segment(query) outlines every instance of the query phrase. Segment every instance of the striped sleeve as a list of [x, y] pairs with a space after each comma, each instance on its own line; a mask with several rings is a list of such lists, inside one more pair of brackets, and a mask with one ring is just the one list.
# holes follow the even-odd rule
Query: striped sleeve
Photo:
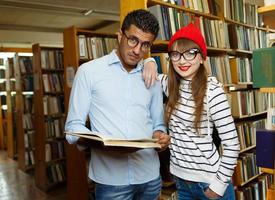
[[233, 118], [231, 114], [231, 110], [228, 102], [227, 97], [222, 87], [223, 86], [215, 85], [210, 90], [210, 99], [209, 103], [210, 107], [209, 107], [212, 120], [214, 121], [215, 126], [218, 130], [219, 136], [221, 139], [221, 144], [223, 148], [223, 152], [221, 158], [221, 162], [218, 170], [216, 176], [216, 182], [213, 182], [209, 187], [214, 191], [219, 194], [225, 192], [221, 190], [226, 190], [227, 183], [231, 178], [235, 168], [237, 161], [238, 156], [240, 149], [239, 142]]
[[163, 91], [167, 98], [168, 96], [168, 75], [164, 74], [158, 74], [158, 78], [157, 76], [158, 79], [161, 83]]

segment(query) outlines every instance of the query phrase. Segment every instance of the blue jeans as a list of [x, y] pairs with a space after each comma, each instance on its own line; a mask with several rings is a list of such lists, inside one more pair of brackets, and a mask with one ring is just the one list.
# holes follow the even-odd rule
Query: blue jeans
[[[177, 177], [175, 177], [175, 179], [177, 190], [178, 196], [178, 200], [207, 200], [211, 199], [207, 197], [206, 196], [204, 192], [208, 187], [209, 185], [208, 183], [198, 182], [187, 182], [184, 180]], [[219, 198], [215, 198], [215, 199], [222, 200], [235, 200], [235, 196], [234, 189], [232, 182], [230, 182], [223, 196]]]
[[97, 200], [157, 200], [160, 194], [161, 188], [161, 179], [159, 176], [157, 179], [141, 184], [128, 185], [118, 186], [108, 185], [96, 183], [95, 193], [96, 199]]

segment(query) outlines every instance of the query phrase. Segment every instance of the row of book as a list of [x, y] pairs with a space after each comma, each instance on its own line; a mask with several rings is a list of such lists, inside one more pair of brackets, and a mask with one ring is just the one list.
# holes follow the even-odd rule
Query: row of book
[[219, 81], [224, 84], [232, 84], [232, 79], [230, 67], [229, 60], [229, 56], [227, 55], [223, 56], [215, 56], [207, 57], [205, 63], [204, 63], [208, 71], [208, 73], [214, 75], [212, 76], [216, 76]]
[[19, 63], [20, 73], [23, 74], [31, 74], [33, 73], [32, 58], [33, 57], [25, 56], [20, 56], [19, 59]]
[[34, 143], [35, 131], [33, 130], [27, 130], [29, 131], [25, 131], [24, 136], [24, 141], [26, 150], [28, 150], [28, 149], [32, 151], [32, 149], [33, 151], [35, 146]]
[[240, 154], [238, 159], [237, 161], [237, 165], [235, 169], [233, 177], [234, 185], [239, 186], [241, 186], [248, 181], [248, 180], [257, 175], [260, 173], [259, 168], [256, 164], [256, 155], [255, 151], [251, 151], [253, 152], [247, 152]]
[[217, 16], [218, 6], [215, 1], [205, 0], [163, 0], [163, 2], [167, 2], [172, 4], [195, 10], [205, 13], [209, 13]]
[[199, 11], [203, 13], [208, 13], [217, 16], [222, 13], [225, 18], [226, 18], [241, 22], [251, 25], [256, 26], [261, 26], [262, 18], [260, 14], [259, 16], [257, 11], [258, 5], [256, 5], [247, 1], [243, 0], [227, 0], [223, 1], [223, 5], [219, 4], [217, 1], [205, 0], [163, 0], [163, 2], [171, 3], [171, 4], [180, 6], [194, 10]]
[[275, 101], [271, 101], [269, 105], [269, 98], [274, 100], [275, 94], [269, 93], [262, 93], [258, 90], [244, 90], [240, 91], [233, 91], [227, 94], [228, 99], [231, 107], [232, 114], [234, 117], [241, 118], [249, 116], [255, 114], [265, 112], [270, 104], [272, 106], [275, 106]]
[[28, 74], [22, 77], [22, 81], [21, 90], [24, 91], [34, 91], [34, 78], [33, 74]]
[[199, 27], [201, 31], [205, 38], [207, 46], [209, 46], [219, 48], [231, 48], [229, 40], [230, 40], [230, 36], [228, 33], [228, 24], [220, 20], [212, 20], [205, 18], [200, 17], [199, 19], [200, 25]]
[[258, 10], [258, 5], [252, 4], [244, 0], [225, 0], [224, 3], [224, 14], [225, 18], [231, 19], [237, 21], [254, 26], [256, 26], [261, 27], [262, 19], [261, 15], [258, 15], [257, 8]]
[[46, 131], [45, 131], [47, 135], [45, 136], [48, 138], [64, 138], [64, 128], [65, 120], [62, 116], [61, 118], [51, 118], [47, 119], [44, 123], [45, 123], [45, 127]]
[[6, 91], [6, 81], [5, 80], [1, 80], [0, 85], [0, 91]]
[[44, 115], [62, 115], [62, 112], [63, 114], [65, 109], [64, 106], [64, 97], [63, 95], [57, 96], [52, 96], [46, 95], [44, 96], [43, 97], [43, 107]]
[[234, 49], [238, 49], [250, 51], [260, 48], [264, 48], [268, 46], [267, 36], [267, 32], [260, 30], [252, 28], [245, 27], [240, 25], [233, 24], [229, 24], [228, 27], [228, 33], [230, 44], [230, 48]]
[[252, 121], [254, 122], [237, 123], [236, 126], [237, 131], [240, 144], [240, 149], [241, 151], [245, 151], [249, 148], [254, 147], [256, 144], [256, 130], [265, 128], [265, 123], [266, 123], [265, 119], [261, 119], [263, 120]]
[[238, 25], [225, 23], [224, 21], [220, 20], [211, 20], [207, 18], [203, 17], [196, 16], [192, 14], [183, 12], [174, 8], [158, 5], [154, 5], [156, 6], [149, 7], [150, 12], [154, 14], [157, 18], [160, 23], [160, 30], [157, 39], [162, 40], [169, 40], [174, 33], [180, 28], [186, 25], [191, 22], [195, 24], [201, 31], [205, 38], [207, 46], [219, 48], [234, 49], [252, 50], [260, 47], [262, 48], [267, 46], [266, 33], [265, 31], [249, 27], [251, 28]]
[[236, 199], [239, 200], [267, 200], [267, 192], [268, 188], [270, 188], [272, 176], [271, 174], [264, 174], [260, 176], [255, 180], [241, 188], [237, 188], [236, 193]]
[[4, 68], [0, 68], [0, 79], [5, 79], [6, 75], [5, 76], [6, 70]]
[[159, 5], [158, 5], [153, 6], [148, 8], [151, 13], [155, 15], [159, 22], [160, 28], [159, 33], [157, 37], [158, 40], [169, 40], [174, 33], [181, 27], [185, 26], [186, 25], [190, 22], [192, 22], [198, 26], [199, 21], [199, 17], [193, 15], [189, 13], [181, 12], [173, 8]]
[[21, 116], [23, 117], [22, 119], [23, 125], [23, 129], [26, 130], [34, 129], [33, 122], [34, 119], [32, 118], [35, 116], [30, 113], [25, 113]]
[[233, 74], [236, 76], [232, 76], [232, 83], [236, 84], [245, 83], [252, 84], [252, 60], [248, 58], [235, 57], [231, 57], [230, 59], [229, 57], [230, 68], [231, 74]]
[[41, 50], [41, 67], [42, 69], [46, 69], [59, 70], [64, 68], [63, 63], [63, 51], [61, 50]]
[[209, 73], [217, 77], [219, 81], [226, 85], [235, 84], [252, 84], [252, 62], [250, 58], [233, 57], [226, 55], [224, 56], [215, 56], [207, 57], [205, 64], [207, 67]]
[[43, 74], [42, 77], [43, 83], [43, 87], [45, 92], [53, 92], [51, 93], [58, 92], [63, 92], [64, 88], [63, 84], [64, 82], [64, 78], [63, 74], [59, 74], [53, 73], [55, 74]]
[[65, 152], [64, 141], [52, 141], [45, 144], [45, 161], [48, 162], [54, 160], [61, 159], [65, 157]]
[[32, 93], [31, 95], [29, 94], [27, 95], [23, 95], [23, 102], [24, 110], [23, 108], [24, 113], [32, 113], [33, 115], [34, 111], [34, 99]]
[[32, 151], [25, 151], [25, 165], [27, 166], [31, 166], [35, 164], [34, 153], [34, 151], [30, 150]]
[[168, 74], [169, 64], [169, 57], [168, 53], [152, 53], [151, 55], [155, 60], [157, 64], [157, 70], [159, 74]]
[[47, 166], [47, 172], [48, 182], [49, 184], [53, 184], [65, 181], [67, 178], [66, 173], [67, 175], [66, 168], [66, 163], [64, 162], [60, 162], [62, 163], [58, 163], [52, 164]]
[[116, 38], [104, 37], [88, 37], [85, 35], [78, 35], [79, 49], [79, 55], [80, 59], [84, 60], [89, 59], [89, 60], [101, 57], [111, 52], [112, 50], [117, 48], [118, 44], [117, 40]]

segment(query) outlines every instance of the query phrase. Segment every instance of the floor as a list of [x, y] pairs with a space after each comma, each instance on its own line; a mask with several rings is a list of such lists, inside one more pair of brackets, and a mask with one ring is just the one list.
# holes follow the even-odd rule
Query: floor
[[47, 194], [36, 188], [34, 184], [34, 180], [32, 175], [23, 172], [17, 169], [17, 162], [13, 160], [8, 158], [5, 151], [0, 151], [0, 200], [63, 200], [67, 199], [66, 188], [62, 188], [56, 191], [53, 191]]

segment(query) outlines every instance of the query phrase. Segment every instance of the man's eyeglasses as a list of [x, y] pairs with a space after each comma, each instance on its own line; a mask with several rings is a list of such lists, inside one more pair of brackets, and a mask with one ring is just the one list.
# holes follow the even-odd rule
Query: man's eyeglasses
[[190, 49], [181, 53], [177, 51], [171, 51], [168, 53], [171, 60], [175, 62], [179, 61], [181, 59], [181, 55], [185, 60], [190, 61], [194, 60], [198, 53], [200, 53], [200, 50], [195, 48], [194, 49]]
[[123, 33], [127, 39], [127, 43], [129, 47], [134, 48], [140, 43], [141, 43], [141, 50], [144, 52], [148, 52], [150, 48], [152, 45], [152, 43], [148, 42], [140, 42], [140, 41], [137, 37], [133, 36], [129, 36], [129, 38], [123, 31]]

